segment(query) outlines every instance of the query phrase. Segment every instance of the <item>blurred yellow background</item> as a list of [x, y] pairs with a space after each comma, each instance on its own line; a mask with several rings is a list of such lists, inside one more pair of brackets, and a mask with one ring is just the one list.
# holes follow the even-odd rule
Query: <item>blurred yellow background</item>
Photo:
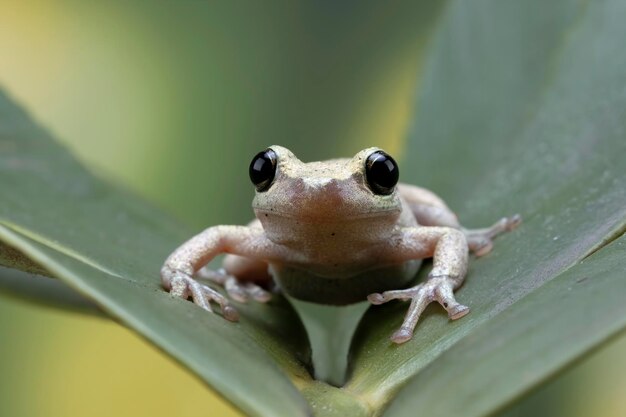
[[[400, 153], [412, 100], [428, 14], [422, 24], [410, 24], [415, 1], [402, 2], [392, 10], [372, 1], [350, 2], [260, 2], [241, 7], [229, 2], [93, 2], [62, 0], [15, 1], [0, 0], [0, 86], [31, 111], [34, 117], [98, 173], [127, 186], [197, 228], [214, 223], [241, 223], [249, 220], [251, 191], [245, 172], [258, 143], [280, 143], [287, 138], [299, 138], [295, 152], [314, 159], [353, 154], [362, 147], [375, 144]], [[238, 416], [236, 411], [178, 365], [131, 332], [112, 322], [35, 306], [0, 295], [0, 371], [0, 416], [194, 416], [200, 403], [208, 416]], [[626, 407], [619, 394], [626, 391], [625, 363], [626, 340], [623, 336], [507, 413], [524, 416], [528, 410], [548, 410], [550, 415], [585, 416], [625, 416]], [[333, 138], [335, 146], [317, 147], [316, 138]]]

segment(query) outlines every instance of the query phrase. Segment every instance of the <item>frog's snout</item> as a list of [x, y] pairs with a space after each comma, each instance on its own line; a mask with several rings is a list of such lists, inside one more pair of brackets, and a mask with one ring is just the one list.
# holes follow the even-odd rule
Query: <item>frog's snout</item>
[[290, 206], [294, 209], [301, 213], [312, 211], [318, 213], [331, 213], [335, 212], [342, 207], [345, 203], [340, 181], [335, 178], [316, 176], [314, 177], [303, 177], [294, 180], [289, 195]]
[[299, 179], [305, 192], [309, 192], [317, 190], [330, 191], [338, 191], [339, 187], [337, 179], [328, 177], [305, 177]]

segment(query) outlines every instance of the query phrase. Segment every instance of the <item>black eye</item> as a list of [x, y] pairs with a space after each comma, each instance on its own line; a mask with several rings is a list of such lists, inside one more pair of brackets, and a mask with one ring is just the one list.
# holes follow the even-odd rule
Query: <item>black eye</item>
[[257, 154], [252, 160], [249, 169], [249, 175], [252, 182], [255, 186], [257, 191], [261, 192], [267, 190], [270, 186], [275, 176], [277, 156], [275, 152], [270, 148], [269, 148]]
[[376, 151], [367, 158], [365, 166], [365, 170], [367, 182], [370, 188], [375, 194], [384, 195], [388, 195], [392, 193], [399, 178], [399, 168], [393, 157], [382, 151]]

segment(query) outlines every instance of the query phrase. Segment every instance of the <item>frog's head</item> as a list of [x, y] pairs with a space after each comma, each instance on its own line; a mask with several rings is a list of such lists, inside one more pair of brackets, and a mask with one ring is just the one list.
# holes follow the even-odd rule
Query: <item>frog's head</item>
[[266, 229], [278, 226], [306, 224], [350, 223], [368, 221], [389, 224], [394, 224], [401, 212], [401, 204], [396, 191], [399, 173], [398, 167], [393, 158], [378, 148], [370, 148], [360, 151], [352, 159], [337, 159], [317, 162], [303, 163], [289, 150], [280, 146], [272, 146], [254, 157], [250, 166], [250, 177], [256, 188], [256, 193], [253, 203], [254, 212]]

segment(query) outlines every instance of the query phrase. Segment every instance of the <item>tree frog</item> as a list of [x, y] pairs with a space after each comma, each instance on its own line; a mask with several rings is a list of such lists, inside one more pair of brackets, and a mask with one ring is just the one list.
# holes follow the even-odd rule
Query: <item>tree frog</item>
[[[500, 233], [514, 229], [522, 220], [519, 215], [503, 218], [488, 228], [472, 230], [462, 227], [456, 216], [439, 197], [429, 190], [399, 182], [399, 166], [391, 156], [379, 148], [366, 148], [350, 158], [304, 163], [285, 147], [272, 146], [254, 156], [248, 171], [256, 190], [252, 204], [256, 219], [245, 226], [221, 225], [208, 228], [179, 247], [167, 258], [161, 270], [162, 284], [173, 295], [186, 299], [190, 296], [196, 304], [211, 313], [211, 302], [216, 303], [227, 320], [238, 321], [238, 313], [226, 297], [197, 279], [207, 280], [223, 286], [231, 299], [241, 302], [251, 299], [267, 302], [271, 295], [265, 288], [271, 280], [284, 292], [297, 299], [324, 304], [343, 305], [365, 300], [377, 305], [396, 299], [411, 301], [402, 325], [391, 337], [392, 342], [402, 343], [411, 339], [419, 317], [429, 303], [436, 301], [443, 306], [452, 321], [465, 316], [470, 308], [457, 302], [453, 293], [461, 286], [467, 271], [469, 250], [482, 257], [492, 249], [492, 239]], [[422, 259], [433, 257], [433, 267], [425, 282], [411, 285]], [[226, 254], [221, 269], [212, 271], [204, 266], [219, 254]]]

